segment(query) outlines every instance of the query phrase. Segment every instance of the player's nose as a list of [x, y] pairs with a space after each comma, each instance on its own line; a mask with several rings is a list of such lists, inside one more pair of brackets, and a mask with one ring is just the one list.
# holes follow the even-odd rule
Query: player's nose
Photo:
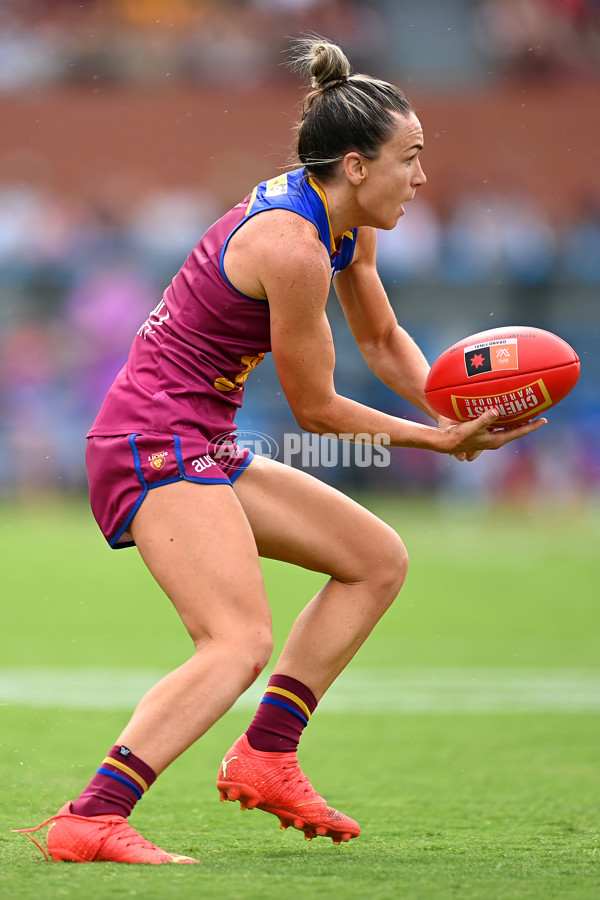
[[425, 174], [421, 164], [419, 160], [417, 160], [417, 170], [413, 179], [413, 185], [418, 186], [424, 186], [427, 182], [427, 178]]

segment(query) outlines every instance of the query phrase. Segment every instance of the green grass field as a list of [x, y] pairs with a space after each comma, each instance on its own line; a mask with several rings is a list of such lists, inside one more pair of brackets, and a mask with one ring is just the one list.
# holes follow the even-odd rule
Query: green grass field
[[[401, 532], [411, 554], [411, 570], [401, 598], [324, 701], [303, 739], [300, 761], [318, 790], [332, 803], [361, 821], [362, 837], [340, 848], [320, 838], [310, 843], [292, 829], [282, 833], [275, 818], [260, 812], [241, 812], [237, 804], [220, 804], [214, 782], [222, 755], [247, 724], [265, 678], [191, 750], [171, 766], [133, 814], [133, 826], [167, 849], [200, 857], [203, 866], [162, 867], [48, 864], [27, 837], [9, 834], [11, 828], [36, 825], [81, 790], [127, 718], [129, 707], [145, 684], [181, 662], [190, 651], [189, 638], [134, 551], [109, 552], [83, 503], [49, 503], [34, 512], [26, 504], [0, 506], [3, 571], [3, 621], [0, 637], [0, 899], [23, 900], [60, 897], [113, 898], [301, 898], [441, 900], [600, 898], [600, 697], [599, 510], [593, 509], [512, 510], [499, 508], [452, 509], [366, 497], [366, 503]], [[293, 618], [324, 578], [270, 562], [264, 566], [280, 646]]]

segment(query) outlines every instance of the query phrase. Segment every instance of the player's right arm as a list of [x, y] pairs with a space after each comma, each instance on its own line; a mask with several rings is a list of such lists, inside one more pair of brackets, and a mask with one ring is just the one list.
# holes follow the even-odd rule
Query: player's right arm
[[391, 446], [413, 447], [451, 454], [495, 448], [537, 429], [543, 421], [509, 431], [487, 431], [497, 418], [491, 410], [477, 420], [446, 428], [436, 428], [391, 416], [337, 394], [334, 383], [335, 354], [332, 336], [325, 309], [329, 293], [331, 273], [328, 255], [313, 226], [301, 217], [286, 211], [273, 212], [255, 218], [262, 219], [261, 228], [248, 233], [246, 264], [251, 266], [270, 307], [272, 352], [281, 384], [296, 420], [302, 429], [319, 434], [354, 435], [389, 435]]

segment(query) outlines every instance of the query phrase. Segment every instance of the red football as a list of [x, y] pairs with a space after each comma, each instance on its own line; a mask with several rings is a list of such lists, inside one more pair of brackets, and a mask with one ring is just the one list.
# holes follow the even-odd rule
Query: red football
[[460, 422], [475, 418], [491, 407], [496, 407], [500, 415], [499, 423], [505, 427], [524, 423], [536, 417], [562, 400], [576, 384], [580, 370], [579, 358], [569, 344], [552, 333], [532, 327], [504, 327], [486, 331], [464, 338], [445, 351], [433, 364], [426, 381], [425, 392], [430, 404], [437, 413]]

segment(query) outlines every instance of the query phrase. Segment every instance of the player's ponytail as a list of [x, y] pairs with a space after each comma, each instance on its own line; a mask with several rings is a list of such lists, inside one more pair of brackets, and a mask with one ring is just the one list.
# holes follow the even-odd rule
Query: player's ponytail
[[343, 51], [337, 45], [327, 42], [319, 41], [311, 44], [308, 48], [310, 64], [311, 88], [321, 91], [334, 86], [347, 78], [351, 72], [351, 66]]
[[376, 158], [382, 145], [391, 135], [395, 127], [394, 112], [406, 117], [413, 112], [410, 102], [401, 90], [385, 82], [360, 74], [352, 74], [349, 60], [338, 46], [323, 38], [311, 37], [296, 41], [291, 65], [309, 77], [311, 89], [304, 99], [302, 117], [297, 127], [297, 156], [309, 173], [326, 180], [335, 174], [338, 164], [347, 152], [354, 150], [369, 158]]

